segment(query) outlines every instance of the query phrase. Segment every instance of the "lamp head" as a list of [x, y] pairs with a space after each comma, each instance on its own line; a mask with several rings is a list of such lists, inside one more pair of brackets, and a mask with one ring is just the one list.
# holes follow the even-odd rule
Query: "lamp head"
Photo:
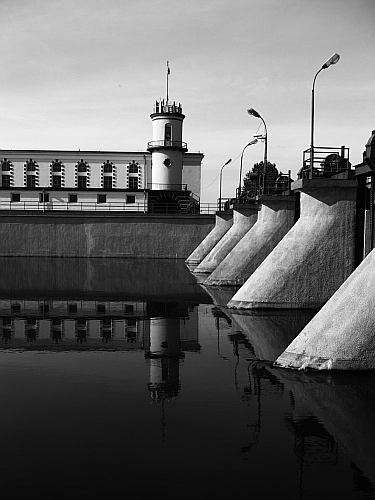
[[249, 108], [247, 111], [248, 114], [257, 118], [261, 118], [261, 117], [257, 111], [252, 108]]
[[247, 146], [250, 146], [256, 144], [258, 141], [258, 139], [256, 138], [254, 139], [247, 144]]
[[225, 166], [231, 162], [232, 161], [231, 157], [230, 159], [228, 159], [226, 163], [223, 165]]
[[336, 53], [335, 53], [323, 64], [322, 68], [325, 69], [329, 67], [331, 65], [335, 64], [339, 61], [340, 57], [340, 55]]

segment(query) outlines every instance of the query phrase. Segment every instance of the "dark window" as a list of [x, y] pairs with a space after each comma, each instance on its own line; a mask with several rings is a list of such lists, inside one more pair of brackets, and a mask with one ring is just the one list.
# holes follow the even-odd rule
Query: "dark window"
[[49, 312], [49, 304], [41, 304], [39, 307], [40, 314], [48, 314]]
[[78, 199], [78, 195], [76, 194], [69, 194], [68, 197], [68, 202], [71, 203], [77, 203]]
[[61, 176], [57, 175], [53, 175], [52, 178], [52, 187], [55, 188], [61, 188], [62, 183], [61, 178]]
[[125, 313], [130, 314], [128, 313], [133, 313], [134, 311], [134, 307], [135, 306], [126, 304], [125, 307]]
[[134, 204], [135, 202], [135, 196], [133, 195], [127, 195], [126, 198], [126, 203], [129, 204]]
[[172, 128], [170, 124], [166, 124], [165, 127], [165, 141], [171, 141], [172, 135]]
[[34, 175], [27, 175], [26, 178], [26, 187], [31, 188], [35, 188], [36, 186], [36, 176]]
[[61, 164], [57, 162], [55, 162], [52, 166], [52, 171], [55, 172], [61, 172], [62, 168], [61, 169]]
[[26, 164], [26, 169], [28, 172], [32, 171], [36, 171], [36, 166], [34, 162], [32, 161], [31, 161]]
[[6, 161], [3, 161], [2, 166], [2, 171], [10, 171], [10, 162]]
[[84, 163], [82, 162], [78, 164], [78, 172], [87, 172], [87, 165]]
[[138, 177], [129, 177], [129, 189], [138, 189]]
[[85, 176], [78, 176], [78, 188], [81, 189], [86, 189], [87, 185], [87, 177]]
[[103, 187], [106, 189], [111, 189], [112, 187], [112, 176], [105, 176], [103, 179]]
[[11, 312], [14, 313], [19, 313], [21, 311], [21, 307], [19, 303], [15, 303], [11, 304]]
[[104, 304], [97, 304], [97, 313], [100, 314], [104, 314], [106, 312], [106, 308]]
[[99, 194], [97, 197], [97, 203], [106, 203], [106, 195], [104, 194]]
[[39, 202], [41, 203], [45, 202], [49, 202], [50, 201], [49, 197], [49, 193], [40, 193], [39, 196]]
[[11, 185], [11, 176], [9, 175], [2, 175], [2, 187], [7, 188], [9, 188]]
[[112, 173], [113, 168], [112, 165], [113, 164], [108, 163], [106, 164], [104, 164], [103, 171], [105, 173]]
[[70, 303], [72, 304], [68, 304], [68, 312], [69, 314], [76, 313], [77, 313], [77, 304], [76, 304]]
[[138, 165], [137, 165], [133, 163], [133, 165], [132, 163], [129, 167], [129, 173], [138, 173]]
[[126, 323], [128, 327], [134, 327], [136, 326], [136, 322], [137, 322], [136, 318], [128, 318], [127, 320], [126, 318]]
[[11, 202], [20, 202], [20, 194], [18, 193], [11, 193]]

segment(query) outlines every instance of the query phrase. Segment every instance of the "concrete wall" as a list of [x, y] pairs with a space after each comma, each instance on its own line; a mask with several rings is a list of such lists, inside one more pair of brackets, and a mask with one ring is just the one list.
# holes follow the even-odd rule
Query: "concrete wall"
[[228, 213], [221, 213], [216, 215], [215, 222], [215, 226], [207, 236], [203, 240], [191, 254], [187, 259], [186, 262], [193, 265], [200, 263], [204, 259], [220, 240], [233, 224], [233, 213], [232, 212]]
[[259, 266], [281, 240], [294, 224], [295, 220], [294, 197], [284, 197], [268, 196], [261, 199], [261, 207], [258, 215], [258, 219], [254, 225], [245, 235], [205, 281], [205, 284], [209, 286], [229, 286], [243, 284]]
[[216, 269], [216, 268], [250, 229], [256, 222], [258, 215], [258, 206], [253, 206], [250, 208], [245, 207], [241, 208], [237, 207], [233, 210], [233, 225], [229, 230], [197, 267], [194, 271], [194, 273], [210, 273]]
[[0, 256], [43, 256], [66, 257], [122, 257], [145, 258], [187, 258], [212, 229], [214, 225], [214, 215], [160, 215], [136, 214], [128, 215], [107, 213], [99, 214], [57, 214], [28, 212], [0, 216]]
[[354, 269], [355, 261], [355, 215], [357, 182], [349, 180], [317, 179], [303, 179], [292, 184], [293, 189], [301, 190], [301, 215], [298, 221], [234, 296], [227, 306], [237, 308], [320, 308], [348, 277]]

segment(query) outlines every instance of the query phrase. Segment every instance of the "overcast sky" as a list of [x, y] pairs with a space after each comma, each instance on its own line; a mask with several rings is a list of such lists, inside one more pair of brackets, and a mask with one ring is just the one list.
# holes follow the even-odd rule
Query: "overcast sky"
[[[263, 117], [268, 127], [268, 157], [283, 173], [291, 169], [293, 177], [301, 166], [302, 152], [310, 144], [311, 88], [314, 74], [335, 51], [341, 55], [340, 62], [320, 73], [316, 83], [315, 146], [349, 146], [352, 164], [360, 163], [366, 141], [375, 127], [375, 0], [0, 0], [0, 147], [4, 149], [68, 149], [144, 151], [152, 136], [150, 116], [155, 100], [166, 94], [166, 60], [170, 62], [170, 99], [181, 102], [185, 116], [184, 137], [191, 152], [203, 151], [202, 202], [214, 202], [218, 197], [220, 168], [230, 157], [234, 160], [223, 171], [223, 197], [233, 197], [237, 186], [241, 151], [254, 134], [263, 132], [260, 120], [248, 115], [246, 109], [253, 106]], [[246, 149], [244, 157], [244, 173], [263, 157], [263, 144], [259, 143]]]

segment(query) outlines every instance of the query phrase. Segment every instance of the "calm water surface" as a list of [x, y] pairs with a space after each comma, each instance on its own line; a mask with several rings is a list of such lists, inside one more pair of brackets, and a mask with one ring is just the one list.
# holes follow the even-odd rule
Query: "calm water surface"
[[182, 262], [54, 259], [0, 259], [0, 354], [1, 490], [3, 499], [186, 499], [231, 498], [348, 499], [375, 499], [375, 374], [307, 374], [274, 369], [272, 363], [315, 313], [269, 312], [265, 314], [239, 314], [222, 308], [232, 293], [200, 286]]

